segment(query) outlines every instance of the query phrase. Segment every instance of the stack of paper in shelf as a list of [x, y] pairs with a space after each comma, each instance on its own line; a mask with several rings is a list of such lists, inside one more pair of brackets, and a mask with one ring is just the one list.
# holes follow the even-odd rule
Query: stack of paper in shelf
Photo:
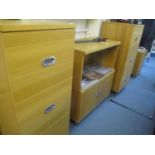
[[88, 65], [90, 66], [85, 66], [83, 70], [83, 75], [81, 83], [81, 87], [84, 87], [91, 83], [92, 81], [97, 80], [101, 78], [108, 73], [112, 71], [112, 68], [104, 67], [97, 65]]
[[112, 68], [99, 66], [97, 65], [94, 65], [90, 66], [86, 66], [85, 68], [96, 73], [103, 75], [103, 76], [112, 71]]
[[91, 81], [84, 78], [83, 80], [82, 78], [81, 84], [82, 89], [83, 88], [90, 84], [91, 82]]

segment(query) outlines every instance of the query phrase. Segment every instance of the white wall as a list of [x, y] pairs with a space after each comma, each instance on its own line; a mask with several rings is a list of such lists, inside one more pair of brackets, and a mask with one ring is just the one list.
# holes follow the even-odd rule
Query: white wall
[[93, 20], [88, 20], [87, 22], [87, 26], [88, 30], [86, 34], [86, 37], [99, 37], [100, 31], [100, 29], [102, 21], [101, 19], [91, 19]]
[[85, 38], [86, 37], [87, 27], [87, 20], [85, 19], [54, 19], [54, 21], [57, 21], [71, 23], [75, 23], [76, 25], [76, 30], [75, 39]]
[[99, 37], [100, 31], [101, 23], [107, 19], [56, 19], [53, 21], [57, 21], [71, 23], [75, 23], [76, 25], [76, 32], [75, 39], [79, 39], [89, 37]]

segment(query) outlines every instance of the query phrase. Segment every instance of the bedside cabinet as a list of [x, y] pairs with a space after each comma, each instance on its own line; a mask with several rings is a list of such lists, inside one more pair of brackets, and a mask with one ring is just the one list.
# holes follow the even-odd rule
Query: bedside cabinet
[[67, 134], [69, 127], [69, 121], [71, 97], [72, 75], [73, 70], [74, 36], [74, 24], [67, 24], [52, 22], [47, 22], [32, 20], [28, 20], [16, 21], [12, 20], [10, 21], [0, 21], [0, 79], [1, 83], [0, 88], [0, 125], [2, 134]]
[[[74, 62], [73, 81], [72, 95], [71, 114], [71, 118], [74, 122], [79, 123], [98, 105], [105, 99], [110, 95], [113, 79], [115, 72], [114, 66], [115, 66], [117, 56], [117, 52], [119, 48], [120, 43], [119, 41], [107, 40], [108, 41], [100, 42], [80, 43], [76, 43], [75, 46]], [[88, 84], [82, 85], [83, 81], [87, 78], [83, 76], [86, 68], [88, 68], [89, 65], [90, 69], [86, 70], [91, 72], [92, 67], [98, 68], [103, 71], [104, 70], [109, 69], [111, 69], [107, 72], [101, 77], [97, 79], [91, 80], [87, 80]], [[99, 73], [96, 68], [93, 73]]]

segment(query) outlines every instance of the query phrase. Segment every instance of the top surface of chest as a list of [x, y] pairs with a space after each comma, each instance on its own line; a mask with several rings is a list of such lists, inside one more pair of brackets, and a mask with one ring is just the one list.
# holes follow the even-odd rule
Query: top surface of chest
[[71, 29], [75, 28], [75, 25], [70, 23], [66, 23], [50, 21], [40, 20], [0, 20], [0, 32], [11, 32], [24, 31], [28, 31], [43, 30], [47, 30], [64, 29]]
[[83, 54], [87, 55], [88, 54], [103, 50], [113, 47], [120, 45], [120, 43], [121, 42], [117, 41], [108, 40], [104, 42], [97, 42], [83, 43], [76, 43], [75, 46], [75, 50], [83, 52]]

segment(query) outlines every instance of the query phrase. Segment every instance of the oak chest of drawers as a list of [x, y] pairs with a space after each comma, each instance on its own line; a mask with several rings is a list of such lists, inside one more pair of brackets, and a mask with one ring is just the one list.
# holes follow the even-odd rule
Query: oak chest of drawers
[[130, 78], [132, 71], [134, 63], [136, 56], [136, 52], [139, 46], [139, 45], [143, 31], [144, 26], [142, 25], [130, 24], [126, 23], [108, 22], [103, 22], [101, 30], [101, 37], [116, 40], [122, 42], [119, 49], [115, 67], [116, 71], [113, 84], [112, 89], [114, 92], [118, 92], [124, 88], [127, 84]]
[[74, 32], [74, 24], [67, 24], [51, 22], [26, 20], [24, 21], [0, 21], [0, 79], [1, 83], [0, 88], [0, 125], [2, 134], [67, 134], [69, 126], [70, 105], [71, 99], [71, 89], [73, 66]]
[[132, 69], [132, 74], [133, 76], [137, 76], [140, 72], [145, 58], [146, 54], [147, 56], [147, 51], [144, 47], [144, 49], [141, 49], [137, 50], [136, 58], [134, 64], [133, 71]]

